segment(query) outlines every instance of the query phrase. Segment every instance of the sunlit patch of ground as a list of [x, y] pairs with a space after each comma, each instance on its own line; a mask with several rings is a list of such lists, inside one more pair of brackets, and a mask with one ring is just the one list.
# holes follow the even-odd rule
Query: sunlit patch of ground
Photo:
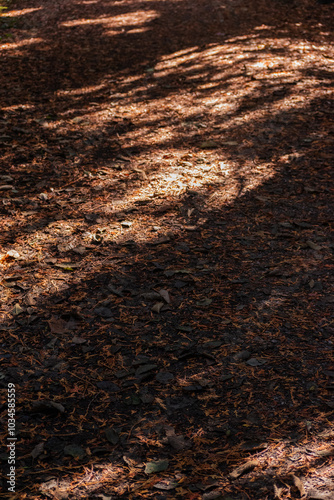
[[25, 47], [23, 48], [29, 47], [29, 46], [43, 43], [43, 39], [39, 38], [31, 38], [17, 42], [14, 42], [10, 40], [8, 40], [4, 43], [0, 43], [0, 51], [3, 50], [15, 50]]
[[[60, 389], [54, 400], [69, 404], [68, 423], [81, 431], [97, 424], [84, 449], [89, 465], [76, 474], [77, 461], [59, 451], [56, 473], [67, 470], [71, 480], [52, 480], [36, 487], [56, 498], [69, 493], [84, 498], [101, 488], [115, 496], [155, 498], [156, 491], [171, 491], [169, 498], [199, 499], [214, 489], [233, 497], [242, 491], [263, 499], [287, 499], [334, 489], [332, 478], [333, 434], [326, 431], [332, 420], [331, 386], [331, 363], [332, 339], [324, 334], [332, 329], [331, 296], [330, 188], [324, 176], [332, 159], [329, 110], [332, 93], [333, 44], [326, 21], [312, 22], [312, 8], [302, 22], [294, 10], [294, 20], [268, 16], [268, 4], [260, 11], [257, 2], [166, 2], [94, 1], [70, 2], [63, 0], [10, 13], [26, 23], [14, 30], [14, 39], [0, 46], [4, 64], [1, 93], [0, 139], [2, 148], [0, 184], [1, 232], [0, 269], [4, 276], [0, 290], [2, 347], [9, 347], [15, 366], [25, 371], [22, 390], [30, 391], [36, 363], [36, 392], [28, 397], [49, 397], [49, 367], [37, 375], [45, 360], [58, 356]], [[154, 346], [157, 361], [165, 371], [171, 358], [177, 365], [172, 385], [160, 387], [154, 379], [139, 383], [128, 369], [142, 400], [126, 407], [126, 420], [112, 410], [131, 386], [123, 385], [119, 396], [109, 395], [112, 412], [95, 387], [96, 380], [115, 379], [115, 370], [123, 370], [132, 355], [122, 351], [125, 344], [140, 353]], [[48, 440], [48, 418], [25, 423], [22, 437], [29, 436], [27, 453], [19, 457], [19, 477], [36, 465], [47, 468], [52, 449], [32, 458], [36, 437]], [[170, 397], [186, 398], [194, 388], [202, 419], [185, 411], [175, 419], [185, 434], [176, 438], [180, 448], [168, 448], [168, 425], [176, 410], [165, 413]], [[124, 447], [140, 449], [144, 457], [128, 456], [103, 438], [106, 425], [121, 425], [120, 439]], [[170, 469], [158, 476], [144, 475], [145, 463], [160, 457], [161, 450], [170, 456]], [[170, 286], [172, 300], [152, 305], [143, 295], [141, 287], [165, 292]], [[118, 308], [117, 320], [109, 322], [97, 317], [87, 326], [97, 305]], [[179, 351], [158, 351], [174, 340], [188, 354], [195, 356], [189, 364], [179, 364]], [[258, 358], [234, 358], [249, 347], [263, 354], [257, 366]], [[123, 335], [119, 351], [116, 337], [104, 335], [114, 323]], [[96, 438], [100, 440], [110, 456], [107, 462], [97, 455]], [[125, 282], [131, 272], [138, 273], [138, 290]], [[105, 276], [125, 284], [124, 294], [106, 280]], [[65, 325], [70, 315], [75, 316], [75, 333]], [[214, 338], [223, 339], [218, 346], [203, 346]], [[76, 396], [80, 415], [67, 397]], [[96, 363], [86, 367], [96, 346]], [[160, 321], [165, 314], [172, 322], [166, 326]], [[168, 490], [159, 484], [162, 479], [173, 486]], [[89, 348], [72, 357], [81, 344]], [[51, 329], [52, 319], [58, 321], [58, 331]], [[51, 435], [59, 435], [60, 427], [53, 426]], [[175, 286], [166, 280], [175, 274]]]

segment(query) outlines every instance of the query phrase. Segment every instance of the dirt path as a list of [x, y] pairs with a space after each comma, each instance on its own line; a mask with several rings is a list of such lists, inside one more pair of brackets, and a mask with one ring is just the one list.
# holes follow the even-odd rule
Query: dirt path
[[195, 1], [34, 1], [13, 2], [0, 18], [0, 245], [0, 368], [2, 443], [8, 442], [8, 384], [16, 384], [15, 495], [8, 482], [10, 447], [1, 453], [3, 498], [110, 498], [265, 500], [303, 498], [331, 500], [334, 493], [333, 462], [333, 239], [333, 7], [305, 1]]

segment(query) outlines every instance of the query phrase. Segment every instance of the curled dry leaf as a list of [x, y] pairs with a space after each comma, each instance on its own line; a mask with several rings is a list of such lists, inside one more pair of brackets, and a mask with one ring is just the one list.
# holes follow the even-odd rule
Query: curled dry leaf
[[152, 307], [152, 311], [156, 313], [160, 313], [161, 310], [164, 304], [163, 302], [159, 302], [153, 305], [155, 306]]
[[24, 312], [24, 310], [18, 303], [16, 304], [15, 304], [12, 310], [12, 314], [13, 316], [17, 316]]
[[80, 446], [73, 444], [74, 445], [69, 445], [64, 447], [64, 453], [65, 455], [69, 455], [76, 459], [83, 459], [86, 454], [85, 450]]
[[176, 452], [183, 450], [188, 447], [183, 435], [177, 435], [173, 432], [169, 432], [171, 433], [167, 433], [167, 437], [168, 443]]
[[68, 331], [67, 325], [66, 321], [60, 318], [52, 317], [48, 322], [50, 329], [51, 333], [56, 334], [62, 334]]
[[20, 259], [21, 255], [20, 257], [19, 251], [18, 253], [16, 250], [9, 250], [6, 255], [11, 258], [16, 259]]
[[116, 430], [112, 428], [106, 428], [105, 430], [105, 434], [108, 441], [114, 445], [116, 445], [119, 441], [119, 432]]
[[319, 245], [310, 240], [306, 240], [308, 241], [306, 242], [309, 247], [310, 248], [316, 251], [322, 250], [320, 249], [323, 248]]
[[306, 495], [306, 491], [304, 486], [303, 483], [300, 478], [294, 475], [292, 475], [292, 477], [294, 484], [298, 489], [301, 497], [303, 497]]
[[43, 453], [44, 449], [44, 442], [42, 442], [35, 446], [35, 447], [32, 451], [30, 455], [31, 455], [34, 460], [36, 458]]
[[218, 147], [218, 144], [214, 141], [210, 139], [205, 141], [204, 141], [201, 143], [200, 143], [199, 147], [203, 149], [213, 149]]
[[161, 296], [160, 293], [156, 292], [153, 291], [153, 292], [142, 293], [141, 296], [144, 300], [159, 300]]
[[87, 340], [83, 338], [75, 336], [74, 336], [71, 341], [73, 343], [79, 345], [87, 342]]
[[146, 464], [145, 471], [146, 474], [150, 474], [160, 472], [165, 470], [168, 468], [169, 462], [168, 460], [158, 460], [160, 461], [150, 462], [149, 462]]
[[274, 485], [274, 496], [275, 500], [281, 500], [282, 498], [281, 494], [282, 496], [284, 489], [280, 487], [278, 487], [275, 483]]
[[253, 469], [258, 465], [258, 461], [254, 460], [251, 460], [233, 470], [229, 475], [230, 478], [232, 479], [236, 479], [247, 472]]
[[153, 487], [157, 489], [168, 491], [174, 489], [178, 486], [178, 481], [173, 479], [165, 478], [163, 479], [157, 483], [155, 483]]
[[159, 291], [160, 296], [166, 301], [166, 303], [170, 304], [171, 300], [170, 299], [169, 292], [166, 290], [163, 289]]
[[266, 363], [266, 360], [262, 359], [252, 358], [245, 362], [249, 365], [253, 367], [261, 366]]

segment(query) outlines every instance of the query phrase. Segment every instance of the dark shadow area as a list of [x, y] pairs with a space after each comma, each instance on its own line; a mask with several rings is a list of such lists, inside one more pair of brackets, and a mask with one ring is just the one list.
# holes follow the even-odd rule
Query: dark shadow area
[[[0, 50], [4, 57], [2, 67], [0, 134], [2, 148], [0, 185], [2, 300], [0, 354], [1, 419], [5, 443], [7, 432], [7, 384], [16, 385], [16, 498], [152, 498], [219, 498], [206, 496], [216, 489], [237, 500], [248, 498], [274, 500], [279, 487], [281, 498], [299, 498], [302, 490], [291, 474], [297, 475], [307, 491], [320, 490], [330, 496], [334, 490], [330, 477], [333, 409], [333, 247], [332, 146], [333, 104], [329, 95], [332, 73], [317, 53], [328, 52], [329, 6], [312, 10], [312, 4], [272, 2], [257, 12], [253, 2], [171, 2], [33, 2], [21, 4], [11, 42]], [[7, 453], [1, 453], [3, 490], [7, 491]], [[147, 463], [155, 463], [157, 474], [150, 475]], [[234, 469], [252, 459], [244, 471]]]

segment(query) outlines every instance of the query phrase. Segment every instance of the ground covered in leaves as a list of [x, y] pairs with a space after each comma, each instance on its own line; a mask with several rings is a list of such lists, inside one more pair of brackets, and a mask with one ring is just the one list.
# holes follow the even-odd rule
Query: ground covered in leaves
[[[25, 0], [12, 2], [0, 16], [0, 125], [1, 302], [0, 319], [1, 450], [2, 493], [14, 499], [99, 499], [278, 500], [303, 498], [329, 500], [334, 498], [333, 446], [334, 372], [333, 345], [333, 157], [333, 6], [310, 1], [258, 0]], [[7, 384], [15, 384], [16, 403], [15, 492], [9, 490]]]

